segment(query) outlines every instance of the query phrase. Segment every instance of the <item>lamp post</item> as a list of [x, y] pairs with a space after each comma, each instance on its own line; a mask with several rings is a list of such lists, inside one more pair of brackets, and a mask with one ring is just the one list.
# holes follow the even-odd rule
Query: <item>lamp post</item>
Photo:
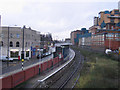
[[39, 53], [38, 54], [37, 58], [39, 59], [39, 76], [40, 74], [40, 65], [41, 57], [41, 53], [40, 49], [37, 49]]
[[25, 26], [23, 26], [23, 32], [22, 45], [22, 55], [21, 53], [22, 61], [22, 69], [23, 71], [24, 61], [24, 32]]
[[7, 63], [7, 68], [9, 65], [9, 25], [8, 28], [8, 41], [7, 45], [8, 43], [7, 52], [7, 60], [8, 58]]

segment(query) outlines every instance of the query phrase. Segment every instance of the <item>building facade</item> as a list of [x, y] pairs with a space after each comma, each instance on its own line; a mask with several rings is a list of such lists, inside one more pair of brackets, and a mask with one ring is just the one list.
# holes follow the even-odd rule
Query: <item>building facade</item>
[[22, 50], [23, 52], [24, 50], [24, 58], [27, 59], [37, 57], [35, 56], [39, 53], [38, 49], [40, 48], [40, 40], [41, 42], [40, 32], [33, 30], [30, 28], [22, 27], [24, 28], [18, 27], [2, 27], [1, 39], [2, 47], [2, 56], [7, 56], [14, 59], [21, 59]]
[[85, 47], [83, 46], [91, 47], [91, 33], [87, 33], [83, 35], [80, 35], [79, 38], [79, 46]]
[[71, 42], [73, 45], [77, 45], [78, 44], [75, 40], [75, 39], [77, 36], [77, 34], [81, 34], [81, 31], [79, 30], [78, 30], [71, 32], [71, 33], [70, 37], [71, 35]]
[[120, 46], [120, 31], [118, 30], [114, 31], [116, 30], [98, 30], [98, 32], [94, 35], [92, 35], [92, 42], [91, 40], [92, 44], [92, 48], [102, 50], [104, 51], [106, 49], [110, 49], [114, 51], [114, 50], [118, 50]]
[[78, 30], [71, 32], [71, 43], [74, 45], [79, 45], [79, 36], [84, 34], [89, 32], [88, 31], [88, 30], [85, 29], [87, 28], [83, 28], [80, 30]]
[[120, 13], [120, 0], [118, 3], [118, 8]]
[[101, 11], [99, 14], [99, 19], [98, 24], [101, 28], [102, 29], [113, 29], [111, 30], [116, 29], [118, 29], [116, 30], [120, 29], [120, 14], [119, 9], [114, 9], [111, 11]]
[[94, 26], [98, 26], [99, 17], [98, 19], [98, 17], [94, 17], [94, 23], [93, 21], [94, 25]]

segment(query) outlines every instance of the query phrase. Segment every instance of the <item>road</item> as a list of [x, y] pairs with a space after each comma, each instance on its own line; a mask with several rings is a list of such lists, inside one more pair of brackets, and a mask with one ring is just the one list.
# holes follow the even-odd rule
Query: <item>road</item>
[[[14, 64], [14, 65], [10, 65], [11, 66], [5, 67], [6, 64], [6, 62], [2, 62], [2, 65], [3, 67], [0, 67], [0, 70], [2, 70], [2, 73], [0, 73], [0, 75], [6, 74], [5, 73], [8, 73], [12, 71], [15, 71], [15, 70], [21, 69], [22, 70], [22, 62], [14, 61], [14, 62], [9, 62], [10, 64]], [[24, 67], [40, 62], [40, 61], [43, 61], [47, 59], [49, 59], [52, 58], [52, 55], [42, 58], [41, 60], [38, 59], [34, 59], [34, 60], [28, 60], [28, 61], [24, 61]], [[1, 62], [0, 62], [1, 63]], [[4, 67], [4, 68], [3, 67]], [[2, 69], [1, 68], [2, 68]]]

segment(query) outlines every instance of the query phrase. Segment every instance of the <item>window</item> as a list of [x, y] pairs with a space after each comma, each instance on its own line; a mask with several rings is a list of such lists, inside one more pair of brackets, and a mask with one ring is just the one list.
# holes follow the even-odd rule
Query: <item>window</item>
[[16, 37], [19, 38], [20, 38], [20, 34], [16, 34]]
[[3, 46], [3, 41], [1, 41], [0, 44], [0, 46]]
[[10, 51], [11, 58], [12, 57], [17, 57], [18, 59], [19, 53], [18, 51], [12, 52], [14, 51]]
[[29, 57], [29, 51], [26, 51], [26, 57]]
[[19, 42], [16, 42], [16, 47], [19, 47]]
[[4, 37], [4, 33], [3, 35], [2, 33], [0, 37], [3, 38]]
[[13, 38], [13, 34], [11, 32], [10, 34], [10, 38]]
[[27, 43], [26, 41], [25, 47], [27, 47]]
[[114, 23], [114, 19], [112, 17], [111, 22], [112, 23]]
[[13, 47], [13, 43], [14, 42], [10, 41], [10, 47]]

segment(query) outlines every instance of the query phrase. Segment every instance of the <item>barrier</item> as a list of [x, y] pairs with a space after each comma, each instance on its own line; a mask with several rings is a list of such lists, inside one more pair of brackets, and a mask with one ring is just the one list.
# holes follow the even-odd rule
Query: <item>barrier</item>
[[49, 69], [52, 65], [52, 60], [48, 61], [48, 67]]
[[43, 62], [40, 66], [40, 72], [44, 71], [43, 70]]
[[25, 81], [34, 76], [34, 67], [28, 69], [26, 69], [25, 72]]
[[52, 65], [52, 58], [49, 63], [49, 69]]
[[44, 71], [47, 70], [48, 65], [48, 61], [46, 62], [44, 62]]
[[[5, 77], [1, 79], [0, 79], [2, 82], [2, 88], [12, 88], [20, 84], [21, 83], [22, 83], [27, 80], [36, 75], [39, 73], [39, 65], [32, 67], [27, 69], [23, 71], [21, 71], [12, 75]], [[53, 66], [62, 60], [64, 58], [59, 59], [58, 57], [55, 58], [40, 64], [40, 72], [42, 72], [46, 70], [52, 66]]]
[[0, 90], [2, 90], [2, 79], [0, 77]]
[[39, 72], [39, 65], [38, 65], [34, 67], [34, 75], [37, 75]]
[[56, 65], [59, 61], [59, 57], [56, 57], [55, 59], [55, 63]]
[[54, 57], [53, 61], [53, 65], [57, 64], [56, 63], [55, 60], [56, 60]]
[[24, 76], [24, 71], [20, 71], [22, 72], [19, 72], [15, 74], [12, 75], [13, 83], [13, 87], [14, 87], [21, 83], [25, 81], [25, 76], [24, 78], [25, 74]]
[[12, 75], [5, 77], [2, 79], [2, 88], [13, 88], [13, 86]]

